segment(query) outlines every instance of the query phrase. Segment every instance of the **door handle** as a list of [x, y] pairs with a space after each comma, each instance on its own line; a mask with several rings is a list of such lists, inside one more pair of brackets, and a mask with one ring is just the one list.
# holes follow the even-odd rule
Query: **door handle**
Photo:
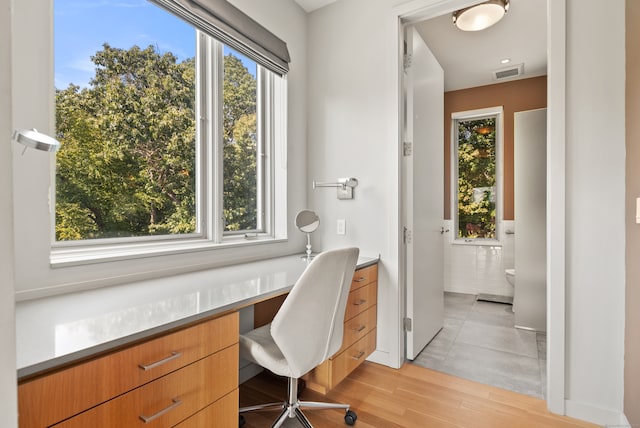
[[444, 227], [441, 227], [441, 229], [440, 233], [443, 234], [450, 231], [448, 230], [450, 229], [445, 229]]

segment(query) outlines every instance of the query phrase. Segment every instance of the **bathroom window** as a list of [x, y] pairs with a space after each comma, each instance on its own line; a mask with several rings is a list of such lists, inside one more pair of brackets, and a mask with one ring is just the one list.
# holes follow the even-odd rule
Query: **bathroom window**
[[454, 238], [456, 242], [477, 243], [498, 241], [498, 222], [501, 206], [501, 188], [500, 175], [501, 159], [500, 142], [502, 138], [502, 107], [455, 113], [452, 116], [452, 145], [454, 152], [453, 161], [454, 181], [453, 185], [454, 193], [453, 207], [455, 230]]
[[282, 98], [284, 79], [158, 6], [145, 1], [87, 1], [55, 0], [54, 5], [54, 33], [56, 134], [62, 146], [56, 157], [55, 203], [55, 247], [59, 252], [90, 251], [100, 245], [166, 243], [197, 239], [215, 244], [274, 237], [275, 193], [286, 191], [273, 183], [273, 154], [284, 150], [284, 137], [278, 138], [273, 125], [285, 112]]

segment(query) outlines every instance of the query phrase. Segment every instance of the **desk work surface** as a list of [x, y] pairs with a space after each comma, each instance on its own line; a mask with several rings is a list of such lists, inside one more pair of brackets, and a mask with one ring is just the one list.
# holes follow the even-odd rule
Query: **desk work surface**
[[[296, 255], [264, 260], [121, 285], [16, 303], [16, 330], [18, 379], [43, 372], [168, 331], [193, 322], [247, 306], [288, 292], [307, 266], [307, 260]], [[365, 267], [378, 262], [378, 258], [359, 257], [357, 268]]]

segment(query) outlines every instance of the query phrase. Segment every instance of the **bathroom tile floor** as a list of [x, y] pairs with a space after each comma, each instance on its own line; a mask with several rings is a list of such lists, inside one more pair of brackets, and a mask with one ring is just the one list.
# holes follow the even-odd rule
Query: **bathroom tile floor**
[[443, 328], [415, 359], [412, 363], [456, 376], [540, 398], [545, 398], [546, 388], [546, 334], [514, 328], [514, 316], [511, 305], [476, 300], [476, 295], [445, 292], [445, 315]]

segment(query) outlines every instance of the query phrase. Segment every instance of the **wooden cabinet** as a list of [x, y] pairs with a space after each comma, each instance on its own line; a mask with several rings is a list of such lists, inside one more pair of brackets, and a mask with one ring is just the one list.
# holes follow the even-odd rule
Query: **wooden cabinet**
[[199, 427], [203, 417], [213, 415], [219, 420], [237, 421], [238, 349], [238, 313], [231, 313], [79, 364], [20, 384], [18, 389], [19, 403], [19, 424], [20, 428], [61, 427], [109, 427], [162, 426]]
[[356, 270], [353, 280], [345, 314], [343, 345], [337, 353], [304, 377], [307, 387], [318, 392], [325, 394], [332, 389], [364, 361], [376, 349], [377, 295], [377, 264]]

